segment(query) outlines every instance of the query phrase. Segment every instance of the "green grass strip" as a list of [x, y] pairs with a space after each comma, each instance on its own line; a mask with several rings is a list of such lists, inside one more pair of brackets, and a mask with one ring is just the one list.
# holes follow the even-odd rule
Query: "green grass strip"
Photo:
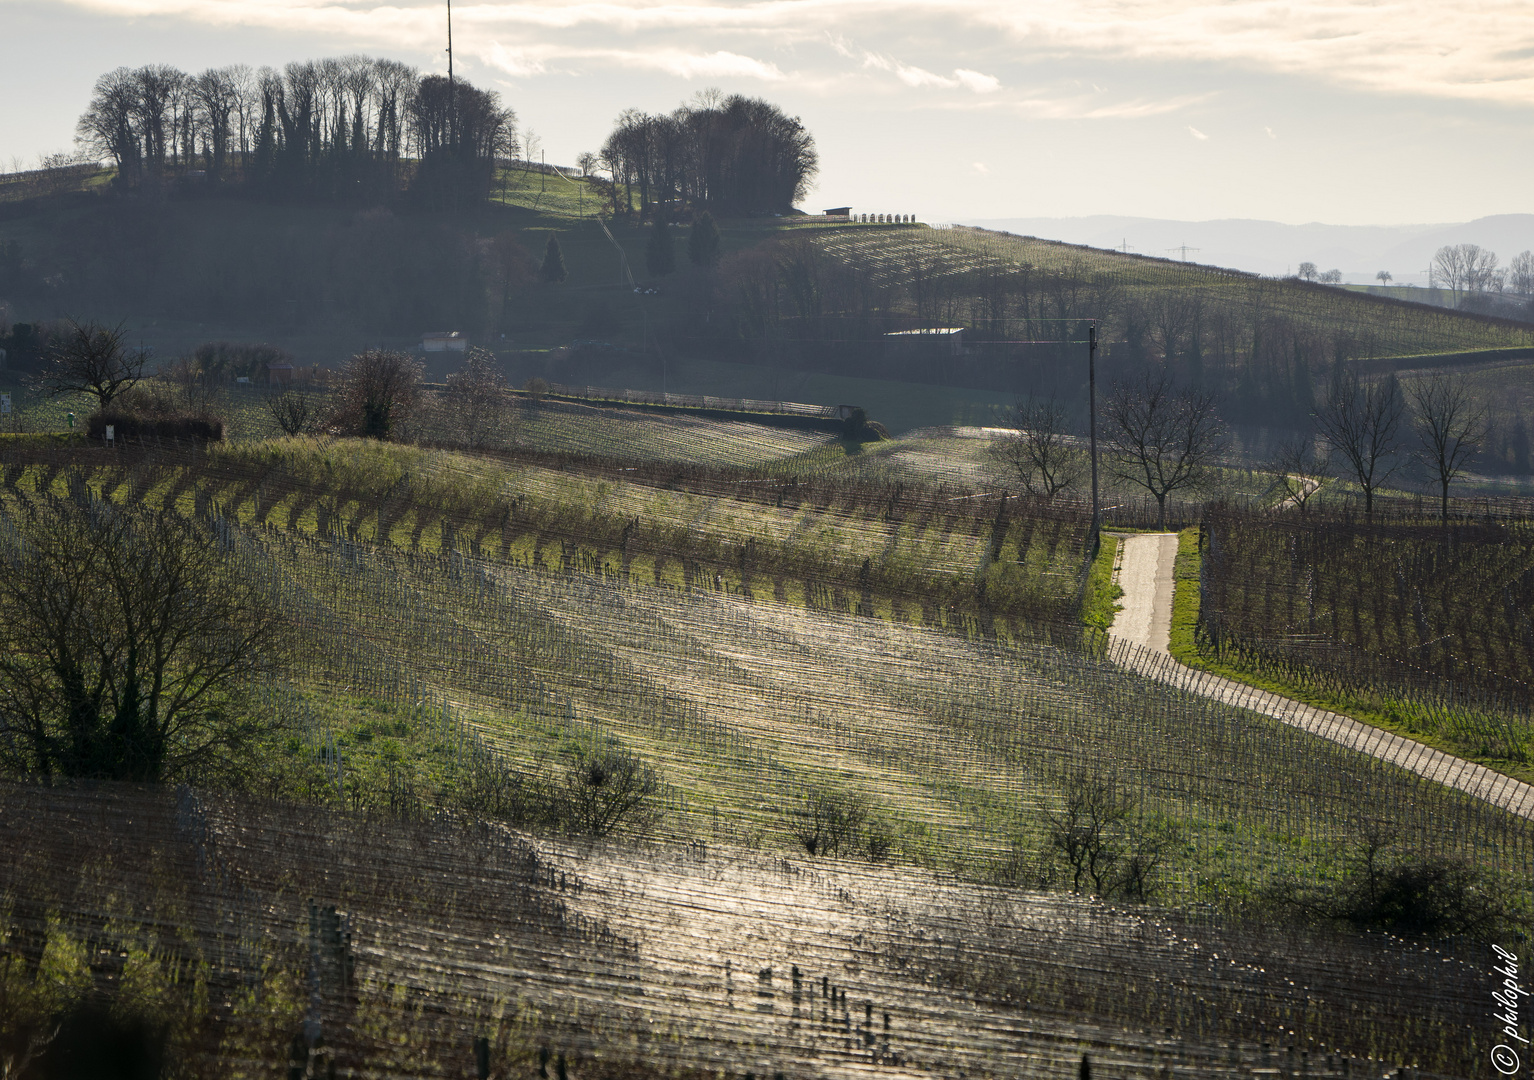
[[1199, 652], [1196, 632], [1200, 610], [1200, 555], [1197, 527], [1181, 531], [1174, 571], [1174, 600], [1169, 646], [1170, 654], [1180, 663], [1375, 726], [1528, 783], [1534, 783], [1534, 767], [1528, 763], [1486, 753], [1483, 747], [1421, 728], [1413, 706], [1383, 694], [1383, 709], [1378, 699], [1365, 700], [1353, 695], [1328, 693], [1268, 674], [1258, 675]]
[[1115, 602], [1125, 594], [1123, 588], [1113, 580], [1113, 570], [1116, 554], [1120, 542], [1119, 537], [1103, 534], [1099, 551], [1089, 571], [1084, 592], [1081, 615], [1082, 624], [1106, 634], [1116, 612], [1122, 607]]

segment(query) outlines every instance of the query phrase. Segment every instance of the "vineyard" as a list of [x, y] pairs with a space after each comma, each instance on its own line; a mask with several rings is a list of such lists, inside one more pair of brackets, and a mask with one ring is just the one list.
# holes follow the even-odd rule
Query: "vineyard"
[[1208, 514], [1204, 531], [1198, 647], [1210, 659], [1382, 717], [1410, 733], [1439, 737], [1456, 750], [1522, 776], [1534, 747], [1530, 686], [1534, 676], [1534, 537], [1525, 518], [1453, 521], [1447, 526], [1402, 513], [1371, 521], [1341, 509], [1279, 517], [1226, 508]]
[[[1056, 319], [1106, 318], [1129, 302], [1152, 303], [1155, 296], [1202, 295], [1211, 308], [1203, 317], [1212, 323], [1224, 321], [1250, 326], [1264, 319], [1284, 321], [1328, 334], [1342, 334], [1366, 347], [1368, 356], [1402, 356], [1463, 350], [1534, 345], [1534, 330], [1519, 324], [1294, 281], [1268, 281], [1247, 273], [969, 228], [820, 231], [814, 240], [830, 258], [868, 271], [874, 284], [905, 293], [930, 287], [934, 298], [952, 296], [957, 305], [948, 313], [961, 320], [970, 315], [971, 302], [1010, 283], [1017, 323], [1046, 323]], [[1093, 301], [1107, 310], [1092, 310]]]
[[[1128, 913], [1065, 897], [967, 883], [913, 869], [787, 858], [708, 844], [582, 848], [452, 818], [426, 821], [199, 795], [114, 788], [78, 790], [7, 786], [0, 810], [8, 857], [0, 866], [7, 905], [7, 951], [45, 958], [31, 970], [12, 964], [0, 973], [10, 1026], [96, 981], [120, 987], [118, 1002], [164, 1032], [175, 1075], [465, 1076], [688, 1077], [895, 1075], [1075, 1078], [1083, 1054], [1101, 1074], [1118, 1077], [1374, 1077], [1406, 1065], [1420, 1078], [1471, 1075], [1482, 1055], [1482, 953], [1416, 947], [1386, 938], [1243, 925], [1161, 911]], [[86, 1023], [113, 1034], [121, 1019], [81, 1012], [66, 1035], [87, 1043]], [[155, 918], [174, 910], [177, 930]], [[123, 900], [156, 897], [153, 909]]]
[[[1083, 617], [1086, 527], [1080, 512], [965, 489], [962, 459], [942, 486], [940, 442], [893, 443], [882, 453], [930, 454], [896, 480], [858, 467], [792, 470], [845, 447], [752, 444], [733, 465], [605, 455], [600, 425], [579, 451], [526, 448], [475, 453], [341, 440], [268, 440], [198, 450], [7, 447], [0, 470], [0, 557], [13, 558], [28, 514], [61, 505], [172, 512], [201, 522], [240, 577], [257, 583], [302, 642], [284, 674], [252, 689], [266, 734], [235, 790], [194, 774], [180, 790], [8, 786], [0, 810], [4, 999], [51, 1016], [95, 987], [160, 1024], [178, 1059], [351, 1076], [442, 1075], [508, 1075], [827, 1076], [873, 1068], [902, 1075], [1075, 1076], [1083, 1053], [1110, 1076], [1369, 1075], [1406, 1066], [1425, 1076], [1465, 1076], [1485, 1054], [1481, 950], [1308, 923], [1284, 904], [1345, 889], [1367, 857], [1471, 871], [1479, 902], [1523, 926], [1534, 863], [1534, 822], [1281, 722], [1143, 675], [1109, 657]], [[647, 829], [593, 844], [565, 837], [528, 810], [570, 766], [606, 755], [641, 761], [660, 779]], [[1076, 897], [1083, 871], [1052, 839], [1087, 790], [1125, 807], [1112, 838], [1131, 870], [1108, 903]], [[857, 809], [846, 834], [817, 853], [805, 838], [806, 813], [826, 804]], [[27, 1035], [0, 1019], [0, 1054]]]

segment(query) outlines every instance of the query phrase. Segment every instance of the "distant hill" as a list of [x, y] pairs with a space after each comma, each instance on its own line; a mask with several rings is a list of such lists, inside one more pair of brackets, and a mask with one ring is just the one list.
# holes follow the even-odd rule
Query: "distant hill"
[[1534, 214], [1506, 214], [1461, 223], [1384, 226], [1342, 226], [1313, 223], [1293, 225], [1270, 221], [1241, 219], [1186, 221], [1104, 215], [1068, 218], [1015, 218], [970, 220], [963, 224], [1072, 243], [1116, 249], [1147, 255], [1182, 259], [1182, 245], [1188, 246], [1187, 260], [1278, 277], [1293, 272], [1301, 261], [1312, 261], [1323, 270], [1340, 269], [1347, 281], [1374, 283], [1376, 272], [1387, 269], [1398, 283], [1428, 284], [1426, 271], [1435, 251], [1445, 244], [1474, 243], [1496, 252], [1504, 264], [1520, 251], [1534, 250]]

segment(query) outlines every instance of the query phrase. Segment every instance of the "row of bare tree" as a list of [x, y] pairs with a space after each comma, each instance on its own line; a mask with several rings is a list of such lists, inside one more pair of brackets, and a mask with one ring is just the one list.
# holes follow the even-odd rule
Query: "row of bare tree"
[[[1440, 495], [1442, 518], [1447, 521], [1450, 486], [1463, 475], [1488, 436], [1488, 411], [1474, 400], [1463, 378], [1440, 371], [1403, 387], [1393, 375], [1370, 383], [1348, 368], [1338, 368], [1324, 401], [1313, 413], [1314, 431], [1283, 442], [1269, 466], [1284, 503], [1304, 510], [1311, 497], [1330, 479], [1340, 475], [1357, 484], [1364, 497], [1366, 515], [1372, 515], [1376, 495], [1411, 460], [1425, 467]], [[1164, 527], [1166, 501], [1171, 494], [1199, 487], [1230, 445], [1212, 393], [1178, 385], [1163, 368], [1117, 386], [1105, 404], [1103, 437], [1109, 474], [1156, 499]], [[1016, 432], [992, 444], [994, 458], [1028, 495], [1048, 501], [1081, 485], [1089, 467], [1086, 449], [1074, 431], [1072, 412], [1054, 398], [1034, 398], [1017, 405], [1007, 420]]]
[[90, 150], [113, 161], [125, 185], [163, 176], [168, 169], [202, 167], [213, 181], [226, 177], [237, 161], [250, 179], [271, 183], [312, 181], [317, 170], [352, 173], [396, 165], [403, 159], [426, 161], [447, 155], [486, 163], [517, 152], [516, 114], [501, 104], [497, 94], [436, 75], [421, 76], [415, 69], [393, 60], [349, 56], [288, 64], [283, 70], [235, 65], [191, 75], [166, 65], [114, 69], [97, 79], [89, 105], [77, 124], [78, 139]]

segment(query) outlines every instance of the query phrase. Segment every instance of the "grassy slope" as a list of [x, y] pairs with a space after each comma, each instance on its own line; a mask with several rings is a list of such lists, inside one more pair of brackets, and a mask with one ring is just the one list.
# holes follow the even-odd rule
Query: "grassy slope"
[[1423, 728], [1422, 723], [1404, 704], [1381, 709], [1373, 702], [1365, 702], [1346, 696], [1331, 695], [1267, 675], [1258, 675], [1202, 654], [1197, 647], [1196, 634], [1199, 612], [1199, 573], [1198, 528], [1187, 529], [1180, 534], [1175, 576], [1170, 652], [1179, 662], [1364, 722], [1479, 764], [1527, 783], [1534, 783], [1534, 765], [1487, 754], [1482, 747], [1443, 736]]
[[1534, 329], [1302, 282], [1263, 280], [1238, 272], [975, 229], [860, 229], [853, 226], [822, 234], [818, 241], [829, 253], [845, 261], [869, 266], [881, 280], [905, 284], [919, 265], [936, 276], [984, 273], [992, 269], [1009, 272], [1022, 263], [1046, 270], [1072, 269], [1088, 274], [1105, 274], [1134, 298], [1145, 302], [1161, 291], [1200, 289], [1215, 309], [1225, 309], [1237, 318], [1259, 289], [1264, 309], [1297, 317], [1307, 324], [1374, 338], [1379, 355], [1406, 355], [1534, 344]]

